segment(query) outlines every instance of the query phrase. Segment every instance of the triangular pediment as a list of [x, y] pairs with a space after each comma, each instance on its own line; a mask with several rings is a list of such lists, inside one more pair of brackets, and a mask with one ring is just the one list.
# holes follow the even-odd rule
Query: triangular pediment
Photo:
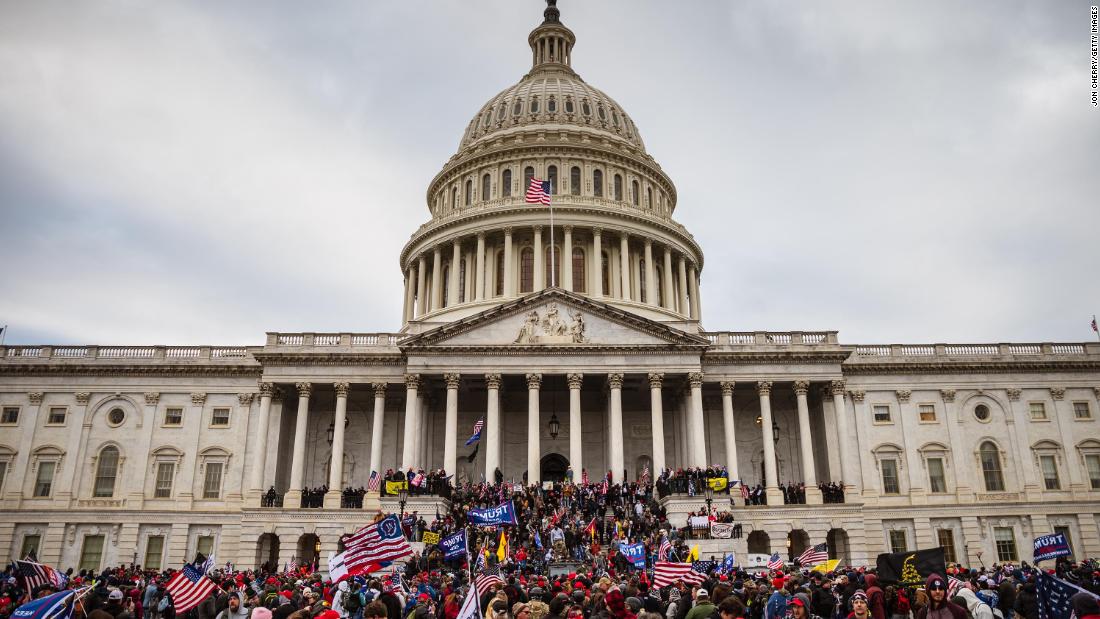
[[500, 347], [542, 349], [585, 349], [593, 347], [667, 348], [671, 347], [706, 348], [709, 344], [708, 340], [591, 299], [556, 288], [550, 288], [517, 299], [455, 322], [441, 326], [404, 340], [399, 347], [405, 350]]

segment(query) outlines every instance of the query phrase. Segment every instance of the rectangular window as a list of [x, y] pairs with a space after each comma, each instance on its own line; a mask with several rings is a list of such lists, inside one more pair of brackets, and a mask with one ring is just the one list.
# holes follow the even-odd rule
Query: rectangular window
[[212, 412], [211, 426], [218, 427], [228, 427], [230, 420], [230, 408], [214, 408]]
[[876, 423], [889, 423], [891, 420], [890, 406], [886, 405], [873, 405], [873, 421]]
[[1073, 407], [1075, 419], [1089, 419], [1092, 417], [1090, 408], [1088, 402], [1074, 402]]
[[899, 494], [900, 490], [898, 478], [897, 460], [889, 459], [881, 461], [883, 489], [884, 494]]
[[197, 552], [209, 557], [213, 554], [214, 546], [214, 536], [199, 536], [197, 539], [197, 545], [196, 550]]
[[222, 475], [223, 463], [219, 462], [210, 462], [205, 465], [205, 473], [203, 495], [203, 499], [214, 499], [219, 498]]
[[937, 530], [937, 539], [939, 546], [944, 547], [944, 555], [946, 563], [952, 563], [956, 562], [956, 557], [954, 541], [954, 535], [951, 529], [942, 528]]
[[891, 552], [896, 553], [902, 553], [907, 551], [906, 532], [903, 530], [889, 530], [889, 540], [891, 548]]
[[927, 465], [929, 477], [929, 482], [930, 492], [935, 493], [943, 493], [947, 492], [943, 459], [937, 457], [927, 459]]
[[100, 535], [89, 535], [84, 537], [80, 558], [79, 570], [88, 570], [98, 573], [101, 565], [104, 536]]
[[1047, 419], [1045, 403], [1041, 402], [1029, 402], [1029, 412], [1032, 420], [1043, 420]]
[[997, 553], [998, 562], [1018, 562], [1018, 557], [1014, 532], [1012, 527], [994, 527], [994, 535]]
[[32, 554], [37, 557], [40, 547], [40, 535], [26, 535], [23, 539], [20, 552], [17, 558], [22, 559], [32, 555]]
[[0, 413], [0, 424], [9, 424], [13, 425], [18, 423], [20, 409], [17, 407], [5, 406]]
[[61, 425], [65, 424], [67, 413], [67, 409], [64, 407], [50, 407], [46, 425]]
[[1087, 454], [1085, 457], [1085, 462], [1090, 482], [1090, 489], [1100, 489], [1100, 455], [1096, 454]]
[[918, 408], [919, 420], [922, 422], [936, 422], [936, 415], [935, 406], [932, 404], [920, 404]]
[[168, 407], [165, 412], [165, 418], [164, 425], [169, 426], [177, 426], [182, 425], [183, 415], [183, 409], [179, 407]]
[[154, 498], [171, 498], [172, 488], [175, 469], [175, 463], [171, 462], [161, 462], [157, 464]]
[[164, 541], [164, 536], [152, 536], [147, 539], [147, 545], [143, 567], [149, 569], [160, 570], [163, 555]]
[[1044, 455], [1039, 457], [1040, 465], [1044, 480], [1045, 489], [1050, 490], [1056, 490], [1060, 489], [1060, 483], [1057, 466], [1056, 458], [1052, 455]]
[[8, 467], [8, 461], [0, 461], [0, 494], [2, 494], [4, 487], [4, 483], [6, 479], [6, 474]]
[[52, 490], [52, 483], [56, 466], [56, 462], [52, 461], [43, 461], [38, 463], [38, 468], [33, 495], [35, 497], [49, 497]]

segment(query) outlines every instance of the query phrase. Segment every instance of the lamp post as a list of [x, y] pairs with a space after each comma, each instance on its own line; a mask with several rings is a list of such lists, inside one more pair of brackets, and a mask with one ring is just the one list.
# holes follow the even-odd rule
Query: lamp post
[[556, 439], [559, 433], [560, 427], [560, 423], [556, 415], [556, 412], [552, 412], [552, 415], [549, 421], [549, 433], [552, 439]]
[[398, 491], [399, 507], [399, 519], [403, 519], [405, 510], [405, 506], [407, 501], [408, 495], [408, 490], [407, 485], [403, 485]]
[[[329, 423], [327, 430], [326, 439], [328, 444], [331, 446], [334, 441], [335, 421]], [[350, 424], [350, 417], [345, 417], [345, 430]]]
[[704, 490], [704, 494], [707, 507], [707, 513], [708, 519], [711, 514], [711, 508], [713, 500], [714, 491], [710, 484], [706, 483]]

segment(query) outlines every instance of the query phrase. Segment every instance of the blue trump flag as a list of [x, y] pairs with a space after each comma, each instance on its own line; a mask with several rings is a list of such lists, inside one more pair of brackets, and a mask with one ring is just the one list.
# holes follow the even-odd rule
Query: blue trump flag
[[1070, 555], [1071, 551], [1064, 534], [1051, 534], [1035, 538], [1034, 543], [1034, 559], [1036, 562]]
[[510, 524], [514, 525], [518, 524], [513, 503], [509, 500], [493, 508], [473, 509], [468, 513], [468, 519], [471, 524], [481, 526], [493, 526], [497, 525]]
[[77, 590], [66, 590], [33, 600], [17, 608], [10, 616], [14, 619], [70, 619], [73, 613]]
[[439, 545], [444, 551], [444, 559], [449, 560], [466, 555], [467, 551], [466, 549], [467, 545], [466, 531], [464, 527], [463, 529], [449, 536], [445, 537], [440, 540]]
[[641, 569], [645, 569], [646, 564], [645, 553], [645, 546], [640, 542], [635, 544], [620, 544], [620, 550], [622, 553], [635, 568]]
[[1050, 575], [1039, 569], [1037, 581], [1038, 613], [1040, 619], [1070, 619], [1073, 611], [1071, 600], [1072, 596], [1080, 592], [1088, 592], [1081, 588]]

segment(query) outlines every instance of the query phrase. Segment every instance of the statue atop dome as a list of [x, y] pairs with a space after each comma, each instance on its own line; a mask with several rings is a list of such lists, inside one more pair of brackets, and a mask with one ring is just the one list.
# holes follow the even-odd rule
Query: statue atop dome
[[557, 0], [545, 0], [548, 6], [544, 11], [544, 24], [549, 23], [560, 23], [560, 11], [557, 9], [556, 4]]

